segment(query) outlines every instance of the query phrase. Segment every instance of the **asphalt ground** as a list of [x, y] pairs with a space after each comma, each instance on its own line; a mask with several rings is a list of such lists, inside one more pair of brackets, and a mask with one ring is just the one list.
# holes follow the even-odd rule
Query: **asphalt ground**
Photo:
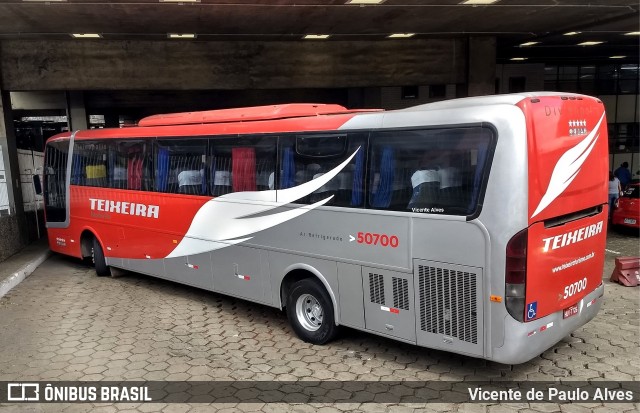
[[616, 256], [640, 255], [637, 231], [609, 231], [604, 276], [606, 286], [604, 306], [596, 318], [533, 360], [520, 365], [506, 365], [414, 346], [345, 328], [338, 339], [324, 346], [309, 345], [296, 338], [284, 314], [275, 309], [134, 273], [112, 278], [97, 278], [93, 270], [80, 261], [57, 255], [48, 259], [29, 277], [0, 300], [0, 381], [260, 381], [273, 382], [305, 380], [352, 382], [395, 381], [426, 382], [444, 395], [441, 403], [362, 403], [354, 399], [344, 403], [182, 403], [1, 404], [0, 411], [67, 412], [109, 412], [300, 411], [340, 412], [345, 411], [379, 412], [442, 411], [479, 412], [635, 412], [640, 410], [640, 404], [574, 403], [448, 403], [446, 394], [461, 383], [481, 380], [498, 380], [523, 382], [569, 380], [640, 381], [640, 288], [629, 288], [608, 282]]

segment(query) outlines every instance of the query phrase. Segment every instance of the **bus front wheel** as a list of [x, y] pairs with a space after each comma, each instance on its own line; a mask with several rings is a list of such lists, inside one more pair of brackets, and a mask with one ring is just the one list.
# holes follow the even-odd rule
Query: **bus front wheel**
[[99, 241], [94, 236], [93, 240], [92, 251], [92, 258], [95, 268], [96, 272], [98, 276], [111, 276], [111, 271], [110, 267], [106, 265], [104, 253]]
[[288, 295], [286, 309], [288, 318], [297, 336], [306, 342], [314, 344], [325, 344], [334, 338], [338, 332], [338, 328], [335, 324], [334, 311], [331, 299], [321, 282], [314, 278], [307, 278], [297, 282], [292, 286]]

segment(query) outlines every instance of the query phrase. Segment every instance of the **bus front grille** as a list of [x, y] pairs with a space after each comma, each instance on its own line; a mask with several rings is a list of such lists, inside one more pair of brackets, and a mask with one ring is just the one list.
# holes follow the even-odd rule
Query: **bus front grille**
[[476, 297], [476, 274], [443, 268], [419, 265], [418, 269], [419, 285], [420, 326], [422, 331], [451, 337], [470, 343], [477, 344], [478, 336], [478, 315]]

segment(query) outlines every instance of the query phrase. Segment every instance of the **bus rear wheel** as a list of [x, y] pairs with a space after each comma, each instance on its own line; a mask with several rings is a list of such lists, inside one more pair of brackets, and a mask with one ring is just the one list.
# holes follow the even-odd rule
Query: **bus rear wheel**
[[338, 332], [338, 328], [335, 324], [334, 312], [332, 302], [330, 297], [323, 285], [316, 278], [307, 278], [297, 282], [292, 286], [288, 295], [286, 310], [289, 321], [298, 337], [304, 341], [314, 344], [325, 344], [334, 338]]
[[111, 276], [111, 270], [109, 266], [107, 266], [103, 250], [101, 246], [99, 241], [94, 236], [93, 240], [92, 251], [92, 260], [95, 266], [96, 274], [101, 277], [106, 276]]

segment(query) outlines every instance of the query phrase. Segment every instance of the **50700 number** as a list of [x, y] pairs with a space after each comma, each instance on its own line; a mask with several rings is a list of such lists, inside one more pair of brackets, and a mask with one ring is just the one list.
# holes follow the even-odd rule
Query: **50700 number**
[[381, 234], [365, 232], [358, 232], [357, 237], [357, 242], [361, 244], [376, 245], [380, 245], [385, 247], [389, 246], [393, 248], [397, 248], [399, 244], [399, 240], [397, 236], [393, 235]]
[[568, 298], [579, 292], [580, 292], [586, 289], [587, 285], [587, 278], [583, 278], [583, 279], [573, 283], [568, 286], [565, 286], [564, 291], [564, 299]]

